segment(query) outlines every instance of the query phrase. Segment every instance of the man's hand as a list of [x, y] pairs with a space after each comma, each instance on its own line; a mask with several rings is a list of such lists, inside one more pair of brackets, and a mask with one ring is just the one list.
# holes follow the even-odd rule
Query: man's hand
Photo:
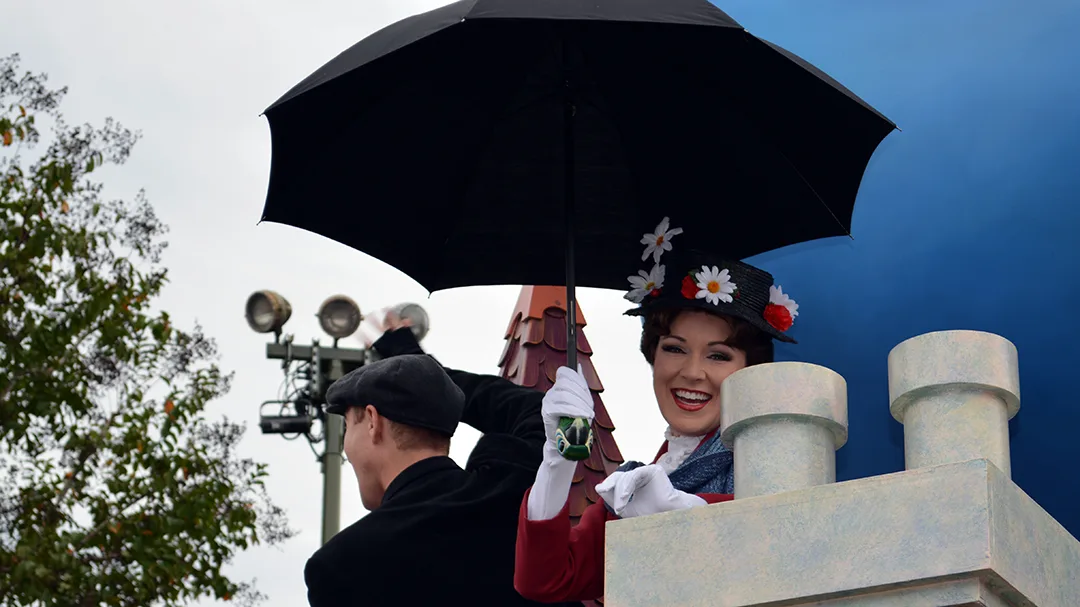
[[624, 472], [615, 472], [595, 487], [602, 499], [614, 510], [615, 514], [623, 518], [628, 518], [677, 510], [703, 505], [707, 503], [703, 498], [675, 489], [672, 485], [665, 471], [658, 465], [652, 464]]
[[[411, 327], [413, 322], [409, 319], [403, 319], [390, 307], [385, 307], [378, 311], [364, 317], [364, 321], [370, 325], [370, 330], [378, 336], [391, 332], [400, 328]], [[372, 338], [365, 327], [361, 324], [360, 333], [366, 348], [371, 348], [373, 344], [379, 337]]]

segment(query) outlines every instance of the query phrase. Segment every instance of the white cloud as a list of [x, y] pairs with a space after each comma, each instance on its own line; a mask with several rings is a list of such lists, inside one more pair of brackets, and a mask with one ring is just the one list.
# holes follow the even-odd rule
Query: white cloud
[[[428, 294], [412, 280], [377, 260], [326, 239], [286, 226], [257, 223], [264, 199], [270, 154], [268, 126], [258, 114], [290, 87], [357, 40], [396, 20], [446, 3], [420, 0], [314, 1], [307, 2], [198, 0], [168, 4], [131, 1], [85, 2], [18, 2], [7, 6], [0, 54], [20, 52], [24, 69], [47, 72], [53, 84], [71, 87], [63, 108], [69, 121], [99, 123], [108, 115], [145, 134], [128, 165], [110, 172], [106, 195], [128, 197], [143, 187], [170, 230], [167, 257], [171, 281], [161, 303], [185, 327], [197, 320], [219, 341], [224, 368], [237, 372], [233, 391], [211, 411], [247, 421], [250, 428], [243, 445], [248, 454], [270, 464], [269, 489], [302, 534], [281, 549], [256, 548], [240, 556], [231, 568], [241, 578], [257, 577], [272, 606], [306, 605], [302, 568], [320, 541], [322, 483], [317, 462], [305, 444], [258, 433], [257, 405], [275, 396], [282, 377], [278, 362], [264, 359], [264, 338], [249, 331], [243, 319], [243, 303], [250, 292], [269, 287], [289, 298], [295, 312], [287, 328], [301, 343], [320, 334], [314, 315], [321, 300], [334, 293], [348, 293], [367, 311], [402, 301], [416, 301], [428, 309], [433, 326], [424, 346], [446, 364], [476, 372], [495, 373], [503, 335], [518, 294], [518, 287], [478, 287]], [[589, 326], [584, 330], [596, 352], [593, 359], [607, 390], [603, 397], [618, 428], [615, 435], [626, 458], [650, 459], [662, 439], [662, 422], [653, 400], [647, 365], [637, 351], [640, 321], [621, 315], [627, 305], [618, 292], [580, 289], [579, 298]], [[343, 469], [342, 525], [347, 525], [365, 514], [349, 469]], [[454, 441], [451, 456], [463, 464], [478, 435], [464, 427]]]

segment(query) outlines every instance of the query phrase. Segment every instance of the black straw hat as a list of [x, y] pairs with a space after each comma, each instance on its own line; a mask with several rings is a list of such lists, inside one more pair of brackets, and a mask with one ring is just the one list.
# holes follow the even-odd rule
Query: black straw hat
[[640, 305], [628, 311], [627, 315], [644, 316], [657, 309], [698, 309], [721, 315], [740, 318], [779, 341], [797, 343], [794, 339], [785, 334], [798, 314], [798, 305], [785, 294], [779, 285], [774, 286], [772, 274], [744, 262], [728, 260], [699, 251], [681, 250], [670, 241], [683, 230], [669, 227], [669, 218], [664, 218], [654, 234], [645, 234], [641, 242], [647, 246], [642, 259], [653, 262], [651, 268], [628, 278], [633, 288], [624, 297]]

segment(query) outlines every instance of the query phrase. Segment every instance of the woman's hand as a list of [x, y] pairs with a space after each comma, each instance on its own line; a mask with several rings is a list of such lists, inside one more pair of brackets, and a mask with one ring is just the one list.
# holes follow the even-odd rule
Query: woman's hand
[[547, 440], [549, 444], [554, 445], [556, 433], [560, 418], [585, 418], [591, 425], [594, 415], [594, 406], [593, 395], [582, 373], [580, 365], [577, 372], [567, 367], [560, 367], [556, 373], [556, 381], [543, 398], [541, 411], [543, 418]]
[[579, 367], [578, 372], [564, 366], [557, 370], [555, 383], [543, 396], [541, 411], [546, 435], [541, 464], [538, 469], [536, 478], [527, 500], [526, 519], [533, 521], [550, 520], [559, 514], [566, 503], [578, 462], [566, 459], [560, 454], [556, 445], [556, 433], [561, 417], [584, 418], [591, 424], [594, 415], [593, 396]]
[[675, 489], [672, 485], [665, 471], [656, 463], [624, 472], [615, 472], [595, 487], [602, 499], [622, 518], [628, 518], [683, 509], [708, 504], [703, 498]]

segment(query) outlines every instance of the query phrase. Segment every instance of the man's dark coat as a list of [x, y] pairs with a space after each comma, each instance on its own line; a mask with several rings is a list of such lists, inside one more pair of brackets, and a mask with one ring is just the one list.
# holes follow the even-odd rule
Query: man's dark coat
[[[304, 573], [311, 607], [447, 605], [489, 605], [493, 607], [536, 606], [518, 595], [513, 586], [517, 519], [522, 497], [534, 481], [546, 435], [540, 413], [542, 394], [495, 376], [485, 376], [447, 369], [448, 374], [467, 396], [462, 421], [483, 433], [463, 470], [449, 457], [431, 457], [409, 467], [391, 482], [379, 507], [336, 535], [308, 560]], [[422, 351], [408, 328], [385, 334], [373, 347], [383, 357]]]

